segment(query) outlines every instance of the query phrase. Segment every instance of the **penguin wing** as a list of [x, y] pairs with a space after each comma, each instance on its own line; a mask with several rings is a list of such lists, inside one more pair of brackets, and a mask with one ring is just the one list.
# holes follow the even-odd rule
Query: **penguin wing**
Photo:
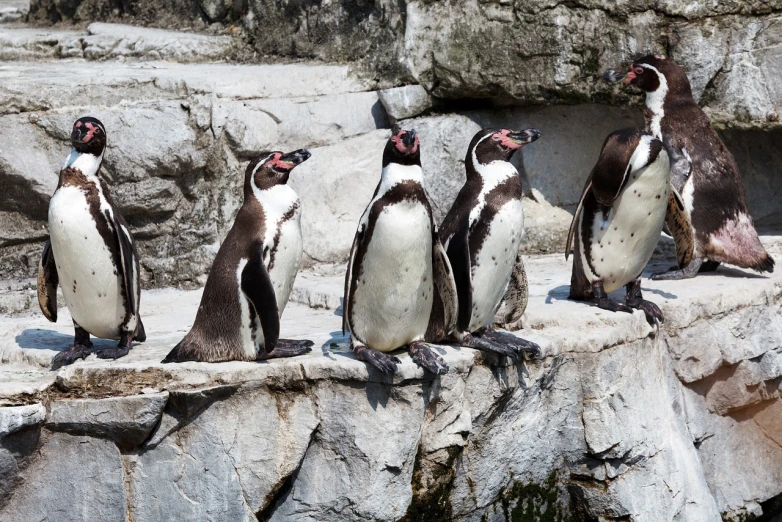
[[469, 247], [469, 216], [465, 215], [449, 242], [447, 252], [458, 294], [458, 310], [457, 325], [460, 331], [466, 331], [469, 327], [472, 305], [471, 261]]
[[269, 274], [263, 262], [263, 244], [258, 240], [253, 246], [250, 258], [242, 271], [241, 280], [241, 288], [246, 297], [252, 304], [256, 314], [260, 320], [265, 343], [265, 350], [268, 355], [275, 347], [279, 338], [280, 321], [275, 291]]
[[518, 252], [516, 260], [507, 289], [499, 308], [495, 315], [495, 322], [501, 326], [511, 325], [519, 320], [526, 309], [528, 301], [528, 282], [521, 254]]
[[591, 173], [589, 178], [588, 178], [583, 190], [577, 207], [575, 211], [570, 225], [566, 243], [565, 258], [567, 260], [571, 251], [576, 231], [576, 225], [587, 195], [592, 187]]
[[38, 301], [42, 312], [47, 319], [52, 322], [57, 322], [57, 301], [56, 292], [59, 278], [53, 253], [51, 247], [51, 242], [47, 240], [44, 247], [40, 263], [37, 284]]
[[345, 288], [342, 305], [342, 332], [344, 336], [349, 329], [348, 319], [349, 317], [349, 306], [353, 268], [356, 252], [359, 244], [363, 241], [364, 235], [364, 226], [362, 222], [357, 229], [351, 249], [345, 278]]
[[125, 289], [128, 309], [134, 314], [137, 314], [136, 302], [137, 292], [136, 286], [137, 282], [134, 272], [136, 265], [135, 251], [132, 238], [128, 229], [127, 224], [116, 209], [113, 209], [113, 223], [118, 244], [118, 248], [121, 266], [118, 268], [121, 270]]
[[440, 240], [436, 229], [433, 225], [432, 243], [433, 249], [433, 274], [436, 290], [439, 295], [439, 304], [442, 308], [442, 313], [432, 314], [442, 319], [443, 324], [438, 326], [444, 335], [448, 334], [456, 328], [459, 306], [459, 297], [451, 265], [447, 254]]
[[694, 238], [692, 226], [681, 196], [671, 183], [665, 221], [666, 226], [674, 240], [676, 249], [678, 268], [683, 268], [688, 265], [692, 259], [694, 251]]

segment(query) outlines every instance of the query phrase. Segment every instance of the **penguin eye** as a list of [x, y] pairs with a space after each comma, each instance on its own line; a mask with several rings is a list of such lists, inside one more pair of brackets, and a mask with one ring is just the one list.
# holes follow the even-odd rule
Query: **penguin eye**
[[642, 67], [636, 67], [633, 72], [637, 75], [639, 75], [643, 74], [644, 70]]

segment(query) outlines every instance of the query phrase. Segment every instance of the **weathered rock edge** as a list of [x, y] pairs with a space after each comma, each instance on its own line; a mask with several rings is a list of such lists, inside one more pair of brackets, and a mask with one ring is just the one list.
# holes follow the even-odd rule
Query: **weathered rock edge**
[[[524, 335], [542, 343], [547, 357], [538, 362], [506, 364], [467, 349], [442, 348], [452, 372], [437, 379], [423, 373], [405, 355], [397, 377], [385, 378], [339, 352], [270, 364], [116, 364], [110, 368], [78, 365], [61, 370], [54, 384], [26, 401], [39, 401], [31, 406], [0, 408], [0, 451], [0, 521], [39, 518], [62, 519], [147, 520], [176, 518], [250, 520], [515, 520], [550, 513], [553, 520], [717, 520], [759, 514], [782, 493], [782, 401], [778, 398], [782, 381], [782, 288], [776, 280], [746, 280], [742, 296], [716, 288], [697, 303], [684, 291], [664, 308], [670, 320], [660, 332], [651, 331], [640, 314], [599, 314], [578, 303], [565, 303], [573, 316], [552, 321], [544, 311], [526, 318]], [[127, 421], [138, 417], [140, 431], [128, 432]], [[46, 485], [66, 483], [62, 490]], [[89, 416], [106, 415], [95, 423]]]

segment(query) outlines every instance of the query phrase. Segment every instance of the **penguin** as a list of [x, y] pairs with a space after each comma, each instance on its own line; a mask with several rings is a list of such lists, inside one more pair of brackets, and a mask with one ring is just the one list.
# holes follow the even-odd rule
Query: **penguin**
[[774, 262], [761, 244], [749, 213], [744, 187], [734, 158], [711, 125], [709, 118], [693, 99], [690, 83], [683, 68], [673, 60], [662, 56], [648, 55], [634, 62], [625, 75], [610, 69], [604, 76], [608, 81], [621, 79], [624, 83], [638, 87], [646, 93], [645, 112], [646, 130], [664, 143], [670, 156], [673, 185], [682, 196], [695, 239], [695, 253], [691, 263], [685, 266], [674, 267], [670, 271], [651, 275], [654, 280], [672, 280], [694, 277], [697, 273], [716, 270], [721, 262], [762, 272], [773, 272]]
[[416, 364], [435, 374], [445, 374], [449, 368], [444, 360], [427, 346], [425, 338], [436, 296], [440, 307], [441, 328], [449, 332], [455, 323], [457, 301], [455, 284], [447, 256], [439, 240], [430, 205], [424, 189], [418, 136], [414, 130], [399, 130], [388, 140], [383, 153], [381, 178], [373, 196], [360, 219], [353, 243], [346, 273], [343, 306], [343, 333], [350, 331], [351, 347], [357, 358], [384, 373], [395, 373], [400, 360], [388, 353], [405, 346]]
[[[681, 197], [671, 184], [670, 161], [662, 140], [637, 129], [623, 129], [611, 133], [604, 142], [598, 159], [587, 180], [569, 230], [565, 253], [566, 260], [573, 245], [574, 258], [569, 299], [594, 301], [600, 309], [633, 313], [633, 309], [643, 310], [650, 325], [665, 321], [662, 312], [654, 303], [643, 299], [640, 283], [640, 275], [653, 254], [664, 224], [677, 232], [677, 261], [684, 267], [692, 260], [694, 244], [687, 215]], [[620, 304], [611, 300], [608, 295], [622, 286], [626, 287], [625, 304]]]
[[216, 362], [236, 360], [256, 361], [301, 355], [311, 352], [312, 340], [279, 340], [280, 318], [289, 298], [302, 256], [303, 248], [300, 221], [300, 203], [298, 195], [287, 183], [292, 170], [311, 156], [309, 151], [302, 149], [287, 153], [278, 151], [262, 153], [246, 167], [243, 204], [212, 265], [192, 328], [168, 354], [162, 363], [191, 361]]
[[528, 294], [525, 269], [519, 249], [524, 230], [521, 177], [510, 161], [511, 156], [525, 145], [535, 141], [542, 135], [539, 130], [530, 128], [522, 131], [513, 131], [506, 129], [483, 129], [473, 137], [465, 157], [466, 181], [441, 225], [440, 235], [453, 271], [458, 295], [457, 328], [451, 332], [430, 333], [432, 341], [454, 341], [463, 346], [499, 353], [514, 358], [524, 352], [537, 356], [540, 351], [537, 344], [509, 335], [490, 330], [500, 305], [505, 305], [503, 323], [515, 322], [525, 311]]
[[49, 239], [44, 246], [38, 273], [38, 301], [44, 316], [53, 323], [57, 320], [57, 285], [62, 288], [64, 301], [72, 316], [75, 332], [74, 345], [53, 357], [52, 370], [87, 357], [93, 351], [90, 336], [119, 340], [118, 347], [97, 351], [97, 358], [116, 359], [129, 353], [133, 341], [145, 342], [146, 336], [139, 312], [140, 295], [139, 260], [133, 237], [125, 220], [114, 204], [107, 185], [99, 175], [108, 139], [104, 125], [94, 117], [82, 117], [74, 123], [71, 135], [72, 149], [59, 174], [59, 183], [50, 201], [48, 212]]

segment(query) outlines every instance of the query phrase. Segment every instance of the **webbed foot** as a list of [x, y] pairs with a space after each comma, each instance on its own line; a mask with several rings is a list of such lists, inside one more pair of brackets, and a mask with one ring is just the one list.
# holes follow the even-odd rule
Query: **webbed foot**
[[593, 301], [597, 307], [606, 310], [616, 312], [620, 311], [632, 314], [633, 313], [633, 309], [626, 305], [614, 301], [609, 298], [604, 289], [602, 281], [596, 281], [592, 284], [593, 292]]
[[625, 301], [626, 305], [634, 309], [639, 309], [643, 311], [650, 326], [654, 327], [656, 321], [664, 323], [664, 317], [659, 307], [653, 302], [643, 299], [642, 295], [640, 278], [626, 285], [626, 292]]
[[[698, 274], [705, 261], [701, 258], [694, 258], [684, 269], [678, 269], [678, 267], [673, 267], [666, 272], [657, 273], [653, 273], [650, 278], [653, 280], [679, 280], [693, 278]], [[711, 267], [709, 266], [706, 271]]]
[[413, 361], [418, 365], [434, 374], [439, 375], [447, 373], [449, 367], [442, 358], [436, 353], [423, 341], [414, 341], [408, 345], [408, 350]]
[[92, 353], [93, 344], [90, 341], [89, 345], [79, 344], [75, 344], [67, 349], [55, 355], [52, 361], [51, 370], [56, 370], [60, 368], [71, 364], [80, 359], [84, 359]]
[[397, 364], [402, 363], [398, 358], [376, 350], [371, 349], [363, 345], [353, 345], [352, 349], [358, 360], [368, 363], [384, 374], [394, 374], [397, 370]]
[[509, 348], [516, 354], [521, 355], [525, 354], [534, 359], [539, 359], [541, 356], [541, 350], [539, 345], [535, 343], [518, 337], [512, 334], [502, 332], [498, 332], [486, 329], [478, 335], [497, 344], [503, 345]]
[[514, 349], [503, 343], [496, 343], [491, 340], [487, 339], [467, 333], [463, 337], [458, 343], [459, 345], [488, 352], [495, 353], [499, 355], [509, 357], [513, 359], [518, 359], [519, 355]]
[[277, 358], [282, 358], [293, 357], [306, 354], [311, 352], [311, 347], [315, 344], [310, 340], [297, 340], [279, 339], [273, 350], [268, 354], [264, 352], [258, 355], [257, 360], [265, 360]]
[[122, 333], [121, 339], [116, 348], [105, 349], [96, 353], [96, 357], [103, 359], [111, 359], [115, 360], [128, 354], [132, 347], [132, 343], [133, 337], [127, 333]]

